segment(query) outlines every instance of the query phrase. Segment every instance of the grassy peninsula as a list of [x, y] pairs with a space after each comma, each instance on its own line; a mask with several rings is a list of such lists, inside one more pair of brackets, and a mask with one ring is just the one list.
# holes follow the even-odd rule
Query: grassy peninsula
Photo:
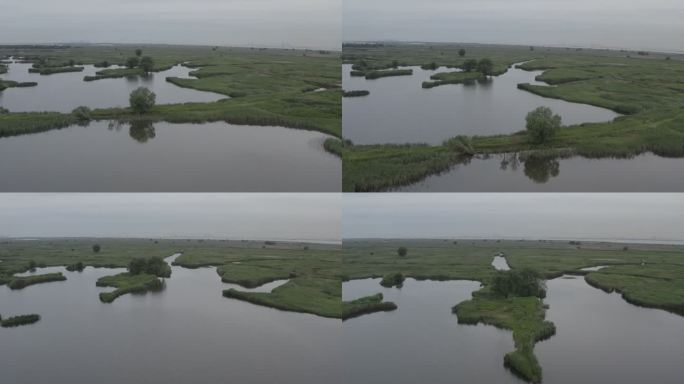
[[[440, 280], [476, 280], [484, 285], [479, 291], [474, 292], [471, 299], [454, 305], [452, 309], [461, 324], [486, 324], [512, 331], [515, 349], [502, 357], [504, 364], [516, 374], [530, 382], [542, 382], [543, 370], [534, 353], [535, 342], [554, 336], [556, 326], [545, 319], [545, 308], [543, 298], [520, 294], [502, 295], [497, 289], [497, 277], [503, 272], [497, 272], [491, 264], [495, 256], [503, 253], [512, 271], [533, 271], [542, 279], [552, 279], [566, 274], [583, 275], [588, 284], [609, 291], [615, 290], [621, 292], [625, 300], [636, 305], [663, 309], [684, 316], [684, 290], [682, 286], [684, 265], [684, 247], [672, 245], [625, 244], [604, 242], [556, 241], [473, 240], [453, 239], [432, 240], [411, 239], [392, 239], [360, 240], [350, 239], [344, 241], [343, 264], [343, 277], [347, 280], [384, 277], [388, 280], [398, 272], [405, 278]], [[359, 299], [357, 312], [348, 312], [357, 316], [366, 313], [362, 304], [377, 305], [382, 301], [382, 296]], [[582, 269], [597, 266], [606, 266], [598, 271], [587, 271]], [[404, 256], [397, 255], [401, 247], [408, 249]]]

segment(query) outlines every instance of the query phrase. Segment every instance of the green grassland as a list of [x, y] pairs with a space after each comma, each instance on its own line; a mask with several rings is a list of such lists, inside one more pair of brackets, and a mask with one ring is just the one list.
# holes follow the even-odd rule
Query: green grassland
[[[389, 274], [400, 273], [407, 278], [439, 280], [475, 280], [483, 283], [483, 288], [473, 294], [472, 299], [455, 305], [453, 310], [461, 324], [484, 323], [512, 331], [516, 349], [504, 356], [504, 364], [517, 374], [531, 382], [541, 382], [542, 370], [534, 354], [534, 344], [555, 334], [555, 326], [546, 320], [543, 301], [535, 297], [504, 297], [490, 292], [489, 287], [496, 271], [491, 264], [495, 255], [502, 251], [511, 269], [532, 268], [548, 279], [560, 277], [565, 274], [584, 275], [587, 283], [608, 291], [620, 291], [627, 302], [637, 305], [663, 309], [683, 315], [684, 301], [684, 247], [668, 245], [624, 244], [600, 242], [584, 242], [444, 239], [440, 240], [396, 239], [355, 240], [344, 240], [343, 255], [343, 276], [346, 280], [382, 277]], [[581, 269], [596, 266], [608, 266], [599, 271], [589, 272]], [[397, 254], [398, 247], [407, 247], [407, 256], [402, 257]]]
[[[110, 45], [104, 46], [92, 45], [58, 48], [22, 48], [0, 47], [0, 57], [7, 56], [24, 57], [34, 60], [41, 59], [57, 63], [73, 60], [78, 64], [99, 64], [103, 63], [123, 65], [128, 57], [133, 56], [136, 48], [142, 49], [143, 55], [153, 57], [156, 72], [182, 62], [195, 69], [192, 74], [196, 79], [167, 78], [178, 86], [225, 94], [227, 98], [218, 102], [183, 104], [159, 105], [143, 116], [137, 115], [127, 108], [100, 109], [93, 111], [93, 119], [127, 121], [143, 118], [150, 121], [193, 122], [224, 121], [235, 124], [258, 125], [275, 125], [320, 131], [337, 137], [341, 137], [341, 80], [339, 52], [274, 49], [261, 49], [197, 46], [147, 45], [142, 46]], [[38, 132], [50, 129], [62, 128], [75, 122], [70, 114], [10, 113], [0, 116], [0, 136]], [[138, 73], [140, 69], [106, 69], [101, 71], [99, 77], [120, 77]], [[308, 92], [313, 88], [327, 88], [321, 92]]]
[[33, 285], [51, 282], [62, 281], [66, 280], [66, 277], [60, 272], [52, 273], [36, 275], [21, 277], [12, 277], [7, 284], [8, 287], [13, 290], [18, 290]]
[[259, 292], [246, 292], [233, 289], [225, 290], [223, 294], [227, 297], [246, 301], [283, 310], [315, 314], [319, 316], [341, 318], [341, 262], [338, 246], [309, 244], [269, 243], [249, 243], [248, 247], [235, 248], [218, 253], [185, 253], [175, 260], [175, 264], [190, 268], [205, 266], [217, 266], [217, 272], [223, 281], [240, 285], [247, 288], [256, 287], [276, 280], [289, 279], [288, 282], [276, 288], [271, 293]]
[[[269, 293], [238, 292], [227, 294], [235, 298], [275, 308], [337, 318], [341, 318], [341, 263], [339, 245], [265, 241], [176, 239], [99, 239], [74, 238], [70, 239], [43, 239], [30, 241], [11, 239], [0, 240], [0, 284], [11, 283], [14, 274], [28, 271], [32, 263], [39, 266], [70, 266], [80, 262], [86, 266], [116, 268], [125, 268], [133, 258], [168, 257], [175, 253], [183, 253], [175, 260], [174, 265], [190, 268], [217, 266], [217, 278], [249, 287], [284, 278], [291, 280]], [[100, 283], [117, 287], [116, 291], [104, 294], [104, 301], [109, 302], [119, 295], [138, 290], [155, 288], [154, 280], [143, 275], [129, 276], [125, 274], [104, 277]], [[100, 252], [94, 252], [92, 247], [96, 244], [100, 245]]]
[[98, 296], [103, 303], [110, 303], [120, 296], [130, 293], [141, 293], [163, 289], [164, 283], [156, 275], [144, 274], [132, 275], [128, 273], [121, 273], [115, 275], [100, 277], [95, 284], [100, 287], [112, 287], [117, 288], [113, 291], [109, 292], [101, 292]]
[[377, 294], [349, 301], [342, 301], [342, 319], [346, 320], [363, 315], [383, 311], [392, 311], [397, 309], [396, 303], [390, 302], [384, 302], [382, 293]]
[[[475, 155], [529, 151], [543, 151], [547, 155], [560, 154], [593, 158], [611, 157], [628, 158], [650, 151], [660, 156], [684, 157], [684, 56], [657, 54], [639, 55], [634, 52], [583, 49], [537, 48], [510, 46], [447, 44], [396, 44], [377, 46], [347, 46], [343, 48], [343, 62], [383, 68], [399, 61], [406, 65], [424, 65], [433, 61], [441, 66], [458, 67], [466, 60], [488, 58], [494, 62], [494, 73], [504, 72], [511, 64], [523, 62], [521, 69], [545, 71], [536, 79], [549, 82], [552, 86], [519, 85], [520, 89], [545, 97], [592, 105], [609, 109], [624, 115], [609, 122], [563, 126], [551, 141], [543, 144], [534, 144], [524, 131], [507, 135], [473, 136], [472, 141]], [[377, 191], [416, 182], [430, 175], [445, 171], [462, 160], [462, 154], [446, 145], [379, 145], [347, 145], [343, 151], [343, 190], [348, 191]], [[478, 74], [444, 73], [434, 74], [435, 81], [427, 83], [427, 88], [440, 85], [440, 81], [458, 83]], [[457, 55], [460, 48], [467, 50], [464, 58]]]
[[37, 322], [40, 320], [40, 316], [36, 314], [29, 314], [27, 315], [21, 315], [5, 318], [4, 319], [0, 317], [0, 326], [6, 328], [15, 327], [32, 324]]

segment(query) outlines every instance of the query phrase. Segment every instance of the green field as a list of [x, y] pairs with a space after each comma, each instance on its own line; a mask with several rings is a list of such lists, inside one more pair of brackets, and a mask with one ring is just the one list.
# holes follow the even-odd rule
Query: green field
[[[544, 301], [534, 297], [506, 297], [490, 292], [491, 281], [496, 272], [491, 264], [495, 255], [503, 252], [512, 270], [527, 268], [534, 269], [547, 279], [559, 277], [565, 274], [584, 275], [588, 283], [608, 291], [615, 290], [622, 292], [624, 300], [636, 305], [664, 309], [684, 316], [684, 252], [683, 246], [585, 242], [442, 239], [444, 240], [351, 240], [344, 240], [342, 269], [345, 280], [375, 278], [399, 273], [408, 278], [438, 280], [473, 280], [483, 282], [483, 288], [475, 292], [471, 300], [453, 304], [459, 323], [470, 324], [483, 323], [512, 331], [516, 349], [504, 356], [504, 362], [512, 371], [531, 382], [541, 382], [542, 370], [534, 353], [534, 343], [554, 335], [556, 326], [545, 320]], [[609, 266], [595, 272], [587, 272], [580, 269], [595, 266]], [[407, 247], [407, 256], [398, 256], [398, 247]]]
[[382, 311], [392, 311], [397, 309], [397, 305], [392, 302], [387, 302], [383, 301], [383, 295], [380, 293], [373, 295], [364, 297], [349, 301], [343, 301], [342, 306], [342, 319], [346, 320], [366, 314]]
[[[652, 152], [661, 156], [684, 157], [684, 55], [648, 54], [624, 51], [527, 47], [459, 44], [395, 44], [379, 45], [347, 45], [343, 47], [343, 62], [374, 68], [387, 68], [398, 62], [402, 65], [423, 66], [435, 62], [438, 66], [460, 67], [466, 60], [488, 58], [493, 61], [495, 73], [503, 73], [510, 64], [528, 61], [520, 67], [527, 70], [545, 70], [537, 79], [549, 82], [552, 86], [522, 85], [518, 87], [541, 96], [602, 107], [624, 114], [611, 122], [583, 124], [563, 127], [549, 143], [533, 144], [525, 131], [506, 135], [472, 137], [473, 153], [478, 155], [532, 151], [541, 151], [547, 156], [582, 156], [592, 158], [612, 157], [627, 158], [646, 152]], [[439, 173], [464, 160], [462, 153], [446, 145], [346, 145], [343, 151], [343, 191], [378, 191], [417, 182], [430, 175]], [[438, 81], [457, 84], [481, 74], [435, 74], [435, 81], [425, 84], [426, 89], [442, 84]], [[457, 55], [460, 48], [467, 50], [464, 57]]]
[[100, 287], [113, 287], [117, 289], [109, 292], [101, 292], [98, 296], [103, 303], [111, 303], [118, 297], [130, 293], [141, 293], [149, 291], [158, 291], [163, 289], [164, 283], [156, 276], [148, 274], [144, 274], [132, 275], [128, 273], [120, 273], [120, 274], [102, 277], [96, 281], [96, 285]]
[[[15, 279], [14, 274], [28, 271], [33, 264], [41, 267], [74, 265], [80, 262], [87, 266], [114, 268], [125, 268], [133, 258], [168, 257], [175, 253], [183, 253], [175, 260], [174, 265], [190, 268], [217, 266], [217, 279], [249, 287], [284, 278], [290, 281], [268, 293], [235, 292], [226, 295], [230, 297], [283, 310], [309, 313], [326, 317], [341, 318], [341, 263], [339, 246], [333, 245], [266, 241], [229, 240], [113, 239], [100, 238], [96, 239], [75, 238], [71, 239], [45, 239], [28, 241], [9, 239], [0, 240], [0, 284], [7, 284]], [[153, 288], [157, 277], [143, 274], [132, 277], [126, 273], [102, 278], [99, 285], [118, 287], [115, 292], [104, 294], [103, 301], [110, 302], [121, 294]], [[100, 245], [100, 251], [95, 253], [93, 249], [94, 244]]]
[[[226, 95], [226, 99], [210, 103], [159, 105], [143, 116], [137, 115], [128, 109], [99, 109], [92, 112], [92, 119], [126, 121], [141, 119], [152, 121], [193, 122], [225, 121], [234, 124], [257, 125], [274, 125], [320, 131], [337, 137], [341, 137], [341, 81], [339, 52], [301, 50], [233, 48], [227, 47], [156, 45], [88, 45], [68, 47], [0, 48], [0, 58], [9, 56], [22, 57], [37, 62], [41, 59], [52, 71], [72, 59], [77, 65], [86, 64], [102, 65], [102, 63], [124, 65], [127, 58], [133, 56], [136, 48], [142, 49], [143, 55], [153, 57], [156, 72], [184, 62], [195, 70], [191, 73], [198, 79], [168, 78], [169, 81], [179, 86]], [[61, 128], [78, 122], [71, 114], [8, 113], [0, 115], [0, 136], [32, 133]], [[140, 72], [138, 68], [102, 70], [101, 77], [119, 77]], [[327, 88], [321, 92], [310, 92], [318, 88]]]

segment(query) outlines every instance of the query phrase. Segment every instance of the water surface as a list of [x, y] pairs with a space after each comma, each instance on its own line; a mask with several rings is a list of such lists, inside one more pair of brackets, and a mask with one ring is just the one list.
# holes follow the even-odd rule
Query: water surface
[[157, 104], [166, 104], [192, 102], [211, 102], [227, 98], [225, 95], [180, 87], [166, 81], [167, 77], [191, 78], [189, 73], [195, 69], [177, 65], [168, 70], [152, 73], [147, 76], [135, 76], [123, 78], [105, 79], [87, 82], [82, 80], [86, 76], [95, 76], [96, 72], [105, 68], [97, 68], [92, 65], [84, 65], [83, 72], [72, 72], [43, 75], [27, 72], [33, 64], [13, 63], [8, 65], [8, 73], [0, 75], [2, 79], [20, 82], [37, 82], [38, 86], [32, 87], [9, 88], [0, 92], [0, 105], [12, 112], [47, 111], [69, 112], [80, 105], [95, 108], [128, 107], [130, 91], [142, 86], [146, 87], [155, 92]]
[[555, 336], [536, 345], [535, 352], [543, 369], [544, 383], [572, 384], [577, 383], [607, 383], [636, 384], [652, 382], [667, 384], [681, 383], [684, 372], [682, 361], [684, 354], [684, 317], [660, 310], [637, 307], [626, 302], [616, 293], [608, 294], [587, 284], [582, 277], [565, 277], [547, 281], [547, 296], [544, 302], [548, 304], [547, 319], [555, 323], [557, 332]]
[[344, 378], [345, 383], [371, 384], [414, 383], [524, 383], [503, 367], [503, 356], [514, 349], [511, 333], [494, 327], [481, 325], [458, 325], [456, 316], [451, 313], [451, 307], [460, 302], [471, 298], [471, 293], [480, 288], [480, 283], [469, 281], [453, 281], [443, 282], [406, 280], [402, 288], [383, 288], [379, 283], [380, 279], [352, 280], [343, 284], [343, 300], [350, 300], [381, 292], [386, 300], [398, 304], [398, 310], [366, 315], [343, 322], [342, 343]]
[[351, 65], [345, 64], [343, 68], [343, 82], [345, 90], [370, 90], [370, 96], [343, 98], [343, 136], [356, 144], [409, 143], [440, 144], [446, 139], [459, 135], [487, 135], [511, 133], [525, 129], [525, 115], [539, 106], [547, 106], [562, 117], [564, 126], [588, 122], [610, 121], [619, 115], [614, 112], [603, 108], [542, 97], [516, 88], [518, 83], [545, 84], [534, 80], [543, 71], [526, 71], [512, 67], [506, 74], [495, 77], [486, 82], [475, 82], [469, 85], [461, 84], [440, 86], [430, 89], [422, 89], [421, 84], [429, 79], [432, 74], [455, 70], [451, 69], [424, 70], [419, 67], [407, 67], [413, 69], [413, 75], [382, 78], [373, 80], [350, 76]]
[[684, 179], [679, 176], [684, 165], [684, 159], [659, 157], [649, 152], [630, 159], [590, 159], [581, 157], [553, 160], [531, 160], [522, 161], [513, 155], [492, 155], [485, 158], [477, 157], [467, 162], [453, 166], [450, 170], [440, 174], [429, 176], [423, 180], [412, 185], [396, 188], [397, 191], [416, 192], [448, 192], [452, 191], [491, 192], [526, 192], [542, 191], [553, 192], [643, 192], [684, 191]]
[[85, 127], [77, 126], [30, 135], [0, 138], [0, 191], [41, 192], [79, 191], [130, 192], [164, 191], [241, 192], [262, 191], [325, 192], [339, 191], [341, 187], [341, 160], [323, 150], [323, 141], [330, 136], [317, 132], [277, 127], [243, 126], [219, 122], [203, 124], [174, 124], [159, 122], [152, 124], [118, 125], [98, 120]]
[[2, 315], [36, 313], [41, 314], [41, 321], [33, 325], [10, 329], [0, 328], [0, 369], [3, 383], [14, 384], [47, 383], [65, 384], [87, 382], [108, 384], [131, 383], [254, 383], [342, 383], [339, 365], [341, 328], [339, 320], [276, 310], [222, 297], [222, 290], [230, 286], [221, 282], [215, 268], [185, 269], [175, 265], [163, 291], [141, 295], [123, 295], [110, 304], [100, 303], [98, 292], [112, 290], [94, 286], [98, 277], [117, 273], [122, 270], [86, 268], [82, 273], [66, 271], [62, 268], [42, 269], [40, 273], [55, 270], [63, 271], [68, 281], [31, 286], [19, 291], [12, 291], [5, 286], [0, 287], [0, 311]]

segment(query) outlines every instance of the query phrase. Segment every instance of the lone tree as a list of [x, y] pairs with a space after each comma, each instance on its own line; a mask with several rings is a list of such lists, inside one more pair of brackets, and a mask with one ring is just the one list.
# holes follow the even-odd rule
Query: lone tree
[[493, 64], [491, 60], [487, 58], [484, 58], [479, 61], [477, 65], [478, 71], [482, 73], [485, 76], [491, 76], [493, 72]]
[[465, 56], [466, 52], [465, 49], [461, 48], [460, 50], [459, 48], [458, 55], [461, 57]]
[[558, 115], [554, 115], [552, 110], [547, 107], [540, 107], [527, 114], [526, 119], [526, 128], [533, 142], [540, 144], [549, 141], [554, 135], [561, 125], [561, 117]]
[[407, 254], [407, 248], [402, 246], [398, 248], [397, 253], [400, 257], [405, 257]]
[[462, 65], [462, 69], [466, 72], [471, 72], [477, 68], [478, 64], [478, 62], [474, 59], [466, 59]]
[[143, 87], [139, 87], [131, 93], [129, 98], [130, 106], [134, 111], [140, 114], [146, 113], [155, 105], [156, 101], [156, 95], [151, 91], [147, 88]]
[[95, 253], [99, 253], [101, 249], [100, 245], [98, 244], [94, 244], [92, 247], [93, 252]]
[[137, 57], [129, 57], [126, 61], [126, 67], [130, 69], [132, 69], [138, 66], [139, 64], [139, 58]]
[[135, 53], [137, 57], [141, 57], [142, 53], [142, 50], [141, 49], [137, 49], [136, 48]]
[[144, 56], [140, 61], [140, 66], [142, 69], [146, 74], [152, 71], [154, 67], [154, 63], [153, 59], [149, 56]]

